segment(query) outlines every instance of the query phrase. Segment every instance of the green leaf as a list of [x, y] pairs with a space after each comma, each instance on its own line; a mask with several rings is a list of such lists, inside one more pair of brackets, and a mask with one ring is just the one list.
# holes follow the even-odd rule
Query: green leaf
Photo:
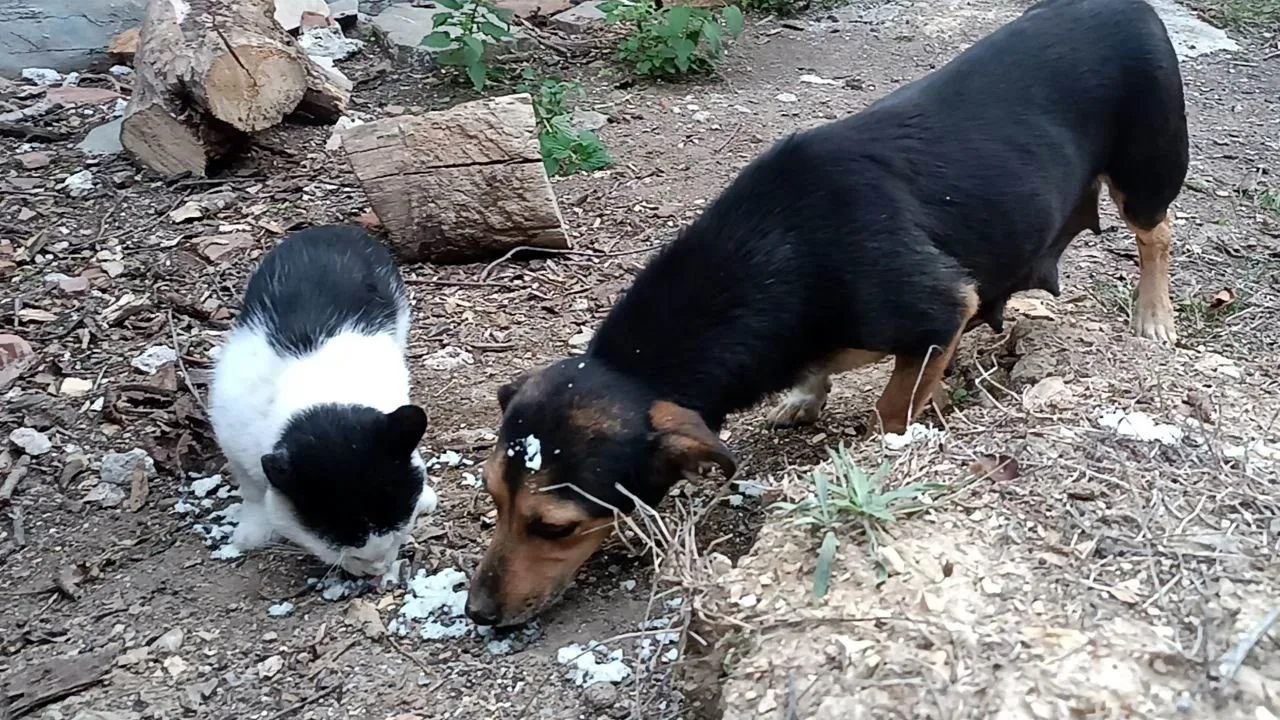
[[441, 7], [448, 9], [448, 10], [459, 11], [463, 9], [463, 2], [460, 0], [436, 0], [436, 4]]
[[688, 72], [690, 65], [690, 60], [696, 49], [694, 42], [686, 38], [680, 38], [674, 45], [676, 65], [683, 72]]
[[479, 25], [480, 32], [496, 40], [503, 40], [511, 36], [510, 29], [487, 21], [482, 21]]
[[490, 9], [497, 18], [508, 25], [512, 22], [515, 16], [514, 11], [508, 8], [498, 7], [491, 7]]
[[442, 65], [451, 66], [465, 66], [470, 64], [466, 58], [464, 49], [460, 47], [455, 47], [440, 53], [436, 56], [436, 60]]
[[741, 9], [734, 5], [728, 5], [722, 12], [722, 17], [731, 36], [736, 39], [744, 29], [744, 18]]
[[825, 597], [829, 590], [835, 557], [838, 549], [838, 540], [834, 532], [829, 530], [825, 535], [818, 552], [814, 584], [814, 595], [819, 600]]
[[467, 58], [467, 64], [476, 64], [480, 62], [484, 54], [484, 48], [483, 43], [478, 37], [471, 35], [461, 37], [462, 47], [464, 53], [464, 57]]
[[666, 26], [668, 31], [675, 35], [681, 34], [689, 23], [693, 13], [693, 9], [687, 6], [676, 6], [671, 8], [667, 12], [667, 22]]
[[466, 66], [466, 73], [474, 88], [478, 92], [482, 92], [485, 86], [487, 77], [487, 70], [486, 66], [480, 63], [474, 63]]
[[422, 46], [433, 49], [443, 49], [448, 48], [453, 45], [454, 41], [452, 35], [446, 31], [438, 30], [425, 36], [421, 42]]
[[455, 17], [453, 12], [446, 11], [436, 14], [432, 19], [432, 26], [433, 30], [438, 29], [455, 21]]

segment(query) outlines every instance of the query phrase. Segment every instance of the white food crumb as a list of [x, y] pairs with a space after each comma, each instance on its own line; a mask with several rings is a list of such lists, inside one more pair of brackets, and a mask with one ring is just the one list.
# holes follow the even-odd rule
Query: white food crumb
[[208, 477], [195, 480], [190, 485], [192, 493], [199, 498], [205, 498], [209, 493], [222, 484], [223, 478], [219, 473]]
[[637, 580], [626, 580], [621, 583], [620, 586], [623, 591], [631, 591], [635, 589], [637, 585]]
[[532, 472], [538, 472], [542, 466], [541, 443], [539, 439], [533, 435], [529, 435], [524, 439], [525, 457], [525, 468]]
[[1177, 445], [1184, 435], [1182, 429], [1170, 424], [1158, 423], [1148, 414], [1140, 411], [1126, 412], [1118, 409], [1111, 408], [1103, 410], [1097, 421], [1099, 425], [1114, 430], [1117, 435], [1147, 441], [1157, 441], [1166, 445]]
[[474, 474], [469, 472], [463, 472], [462, 477], [461, 484], [466, 487], [475, 488], [480, 488], [482, 484], [478, 477]]
[[587, 686], [602, 682], [619, 683], [631, 677], [631, 671], [622, 660], [623, 654], [621, 650], [610, 651], [603, 662], [596, 656], [596, 651], [606, 652], [606, 648], [594, 643], [586, 649], [574, 643], [557, 650], [557, 662], [572, 668], [570, 675], [576, 685]]
[[286, 601], [270, 606], [267, 611], [269, 616], [278, 618], [291, 616], [295, 609], [295, 605], [290, 602]]
[[420, 631], [421, 637], [426, 640], [457, 639], [465, 636], [469, 629], [469, 623], [463, 619], [447, 625], [433, 621], [424, 622]]
[[886, 448], [892, 450], [900, 450], [914, 444], [936, 440], [941, 440], [945, 435], [944, 431], [913, 422], [903, 434], [887, 433], [883, 435], [883, 443]]
[[426, 570], [420, 570], [408, 583], [408, 593], [399, 613], [408, 620], [421, 620], [429, 617], [438, 610], [442, 610], [451, 618], [461, 617], [464, 613], [467, 592], [465, 589], [457, 590], [458, 586], [466, 583], [466, 575], [455, 569], [447, 568], [433, 575], [427, 575]]
[[211, 558], [219, 560], [230, 560], [238, 558], [243, 554], [240, 549], [231, 544], [227, 544], [215, 550], [211, 553]]

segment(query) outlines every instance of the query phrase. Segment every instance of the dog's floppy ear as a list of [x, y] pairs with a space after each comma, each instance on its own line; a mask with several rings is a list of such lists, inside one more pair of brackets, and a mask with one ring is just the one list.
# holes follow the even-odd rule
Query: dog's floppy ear
[[708, 426], [699, 414], [694, 411], [668, 401], [656, 401], [649, 410], [650, 425], [653, 429], [659, 452], [665, 459], [688, 470], [696, 470], [700, 464], [709, 462], [718, 465], [727, 479], [736, 473], [736, 460], [730, 450]]
[[508, 383], [498, 388], [497, 397], [501, 412], [505, 413], [511, 400], [531, 377], [530, 373], [526, 372], [521, 374]]

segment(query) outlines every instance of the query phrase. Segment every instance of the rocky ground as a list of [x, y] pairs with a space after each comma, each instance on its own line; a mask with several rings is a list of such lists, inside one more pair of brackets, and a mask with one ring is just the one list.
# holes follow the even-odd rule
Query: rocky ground
[[[1280, 644], [1271, 625], [1280, 588], [1278, 286], [1280, 222], [1276, 166], [1280, 56], [1265, 34], [1205, 35], [1192, 14], [1161, 6], [1180, 38], [1193, 136], [1191, 176], [1179, 203], [1173, 284], [1182, 342], [1172, 350], [1128, 337], [1126, 318], [1137, 267], [1133, 241], [1107, 206], [1102, 236], [1081, 236], [1063, 260], [1063, 297], [1029, 296], [1011, 304], [1008, 335], [977, 331], [965, 340], [949, 408], [912, 444], [858, 440], [854, 431], [885, 378], [881, 366], [840, 379], [820, 426], [773, 434], [760, 429], [760, 411], [733, 419], [726, 432], [742, 461], [741, 484], [683, 488], [664, 508], [673, 537], [662, 572], [619, 542], [591, 563], [564, 603], [535, 626], [509, 636], [480, 635], [457, 616], [457, 598], [486, 541], [493, 510], [474, 469], [492, 441], [496, 386], [518, 371], [577, 350], [653, 248], [696, 214], [743, 164], [785, 133], [851, 112], [938, 65], [1021, 9], [1016, 0], [936, 0], [882, 4], [871, 0], [789, 21], [752, 20], [715, 81], [692, 85], [619, 85], [607, 62], [559, 67], [588, 86], [589, 106], [611, 118], [600, 134], [618, 161], [614, 169], [554, 182], [577, 254], [498, 266], [406, 267], [416, 309], [411, 355], [418, 397], [432, 417], [425, 447], [442, 510], [421, 523], [398, 585], [376, 589], [331, 575], [287, 547], [224, 561], [213, 556], [234, 517], [235, 495], [224, 481], [202, 406], [213, 355], [256, 259], [292, 227], [360, 220], [369, 206], [325, 127], [284, 126], [264, 135], [222, 177], [161, 183], [114, 154], [87, 155], [76, 147], [128, 91], [128, 77], [86, 77], [41, 124], [59, 137], [0, 140], [0, 270], [5, 278], [0, 351], [19, 358], [0, 373], [0, 574], [0, 707], [50, 699], [31, 717], [101, 720], [148, 718], [634, 718], [1067, 717], [1273, 717], [1280, 714]], [[821, 536], [764, 507], [773, 499], [804, 499], [811, 472], [840, 441], [866, 469], [889, 461], [888, 487], [928, 483], [931, 506], [872, 534], [841, 527], [828, 598], [811, 599]], [[354, 112], [369, 118], [446, 106], [465, 94], [373, 48], [342, 66], [358, 84]], [[25, 83], [4, 89], [5, 103], [22, 108], [42, 94]]]

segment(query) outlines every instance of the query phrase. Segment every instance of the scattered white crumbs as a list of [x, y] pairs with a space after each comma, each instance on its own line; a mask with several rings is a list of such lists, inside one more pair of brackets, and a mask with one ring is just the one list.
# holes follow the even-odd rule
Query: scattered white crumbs
[[1177, 445], [1183, 437], [1183, 430], [1175, 425], [1156, 422], [1149, 414], [1139, 411], [1126, 412], [1115, 408], [1104, 408], [1097, 419], [1098, 425], [1114, 430], [1118, 436], [1132, 438], [1145, 441], [1157, 441], [1166, 445]]
[[443, 465], [453, 468], [461, 466], [472, 466], [474, 462], [467, 459], [457, 452], [452, 450], [446, 450], [427, 462], [428, 467], [434, 468]]
[[204, 498], [212, 491], [223, 483], [223, 477], [219, 474], [209, 476], [192, 481], [190, 485], [191, 491], [197, 498]]
[[286, 601], [270, 606], [267, 611], [269, 616], [277, 618], [289, 617], [295, 610], [295, 605], [291, 602]]
[[468, 472], [464, 472], [462, 475], [461, 484], [466, 487], [473, 488], [478, 488], [482, 487], [482, 482], [475, 474]]
[[308, 585], [314, 588], [320, 588], [322, 598], [327, 601], [334, 602], [345, 598], [357, 596], [372, 585], [368, 581], [363, 579], [359, 580], [347, 579], [336, 577], [327, 577], [322, 579], [316, 578], [308, 578]]
[[541, 470], [542, 465], [541, 442], [535, 435], [529, 435], [524, 439], [525, 459], [525, 468], [532, 472], [537, 472]]
[[231, 544], [227, 544], [218, 548], [211, 553], [212, 558], [218, 560], [231, 560], [241, 557], [243, 553], [240, 549]]
[[570, 677], [576, 685], [585, 687], [603, 682], [618, 683], [631, 677], [631, 671], [622, 660], [623, 654], [621, 650], [608, 651], [603, 645], [593, 642], [585, 648], [576, 644], [571, 644], [557, 650], [557, 663], [571, 667]]
[[624, 581], [620, 584], [621, 589], [627, 592], [631, 591], [635, 589], [637, 585], [637, 581], [633, 579]]
[[907, 427], [906, 431], [902, 434], [892, 433], [884, 433], [882, 441], [885, 447], [891, 450], [900, 450], [912, 445], [924, 442], [938, 441], [945, 437], [945, 431], [917, 423], [913, 423]]
[[388, 631], [402, 637], [408, 636], [415, 622], [419, 623], [419, 634], [424, 639], [432, 640], [465, 636], [471, 626], [464, 616], [466, 597], [466, 576], [454, 568], [446, 568], [432, 575], [420, 569], [408, 583], [405, 598], [398, 615], [388, 625]]

